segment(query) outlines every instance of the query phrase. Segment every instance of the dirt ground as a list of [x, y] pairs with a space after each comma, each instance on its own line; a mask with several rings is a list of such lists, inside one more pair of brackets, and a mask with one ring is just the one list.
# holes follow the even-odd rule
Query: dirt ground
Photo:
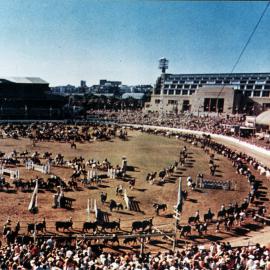
[[[43, 153], [47, 151], [53, 153], [53, 157], [58, 153], [64, 154], [65, 159], [70, 159], [80, 155], [86, 159], [94, 159], [102, 161], [106, 158], [114, 165], [120, 164], [123, 156], [127, 157], [128, 165], [133, 166], [135, 171], [128, 171], [128, 175], [136, 178], [136, 184], [133, 190], [128, 189], [128, 183], [120, 180], [105, 179], [100, 187], [92, 189], [85, 188], [80, 184], [80, 191], [65, 192], [65, 196], [75, 199], [72, 210], [58, 209], [52, 209], [53, 194], [47, 191], [38, 194], [38, 200], [39, 212], [36, 216], [36, 220], [41, 222], [43, 217], [46, 217], [48, 233], [55, 233], [54, 223], [58, 220], [66, 220], [72, 217], [74, 223], [73, 227], [75, 232], [81, 231], [82, 225], [86, 218], [87, 199], [97, 199], [98, 207], [109, 214], [110, 221], [121, 219], [121, 230], [130, 232], [133, 220], [141, 220], [154, 216], [153, 224], [161, 229], [173, 230], [174, 219], [172, 218], [173, 208], [177, 200], [177, 179], [180, 175], [183, 180], [183, 189], [187, 189], [186, 180], [188, 175], [195, 179], [198, 173], [203, 173], [206, 179], [231, 180], [236, 182], [236, 191], [213, 190], [207, 189], [199, 191], [189, 191], [189, 198], [184, 205], [180, 224], [187, 224], [188, 217], [194, 215], [199, 208], [201, 216], [210, 208], [216, 214], [222, 204], [228, 204], [234, 202], [242, 202], [249, 192], [249, 186], [246, 178], [235, 173], [231, 163], [226, 158], [216, 155], [215, 157], [218, 167], [217, 177], [210, 176], [209, 165], [209, 156], [200, 149], [175, 138], [168, 138], [141, 133], [137, 131], [130, 131], [128, 141], [123, 141], [117, 138], [112, 141], [101, 142], [97, 141], [91, 143], [77, 144], [77, 150], [72, 150], [69, 144], [52, 142], [39, 142], [34, 148], [28, 139], [1, 139], [0, 148], [2, 152], [8, 153], [15, 149], [19, 151], [27, 150], [31, 152], [37, 151]], [[13, 226], [19, 219], [22, 226], [22, 231], [26, 231], [27, 223], [34, 222], [34, 216], [28, 212], [27, 208], [32, 194], [19, 191], [15, 194], [0, 192], [0, 227], [10, 216]], [[188, 164], [183, 168], [179, 168], [175, 174], [171, 177], [171, 181], [163, 186], [151, 185], [144, 180], [148, 172], [160, 171], [178, 159], [179, 152], [185, 144], [188, 149]], [[127, 191], [128, 196], [134, 197], [139, 203], [141, 213], [127, 210], [110, 212], [107, 204], [102, 205], [100, 201], [100, 192], [105, 191], [108, 195], [107, 201], [113, 199], [124, 204], [122, 197], [116, 197], [116, 187], [120, 183]], [[220, 240], [226, 237], [234, 237], [235, 233], [222, 232], [216, 235], [214, 231], [214, 225], [209, 230], [209, 237], [202, 239], [198, 237], [197, 232], [192, 232], [193, 237], [187, 240], [201, 241], [210, 240]], [[30, 179], [36, 176], [47, 178], [47, 176], [35, 171], [27, 171], [22, 164], [18, 168], [23, 179]], [[72, 173], [71, 169], [66, 168], [52, 167], [52, 174], [60, 175], [67, 182]], [[155, 215], [153, 203], [166, 203], [168, 208], [165, 212], [161, 211], [159, 218]], [[168, 247], [164, 240], [160, 240], [147, 247], [154, 250]], [[269, 191], [269, 183], [262, 179]], [[178, 244], [183, 245], [185, 241], [180, 240]], [[91, 214], [91, 220], [94, 220], [94, 214]], [[12, 179], [5, 178], [12, 184]]]

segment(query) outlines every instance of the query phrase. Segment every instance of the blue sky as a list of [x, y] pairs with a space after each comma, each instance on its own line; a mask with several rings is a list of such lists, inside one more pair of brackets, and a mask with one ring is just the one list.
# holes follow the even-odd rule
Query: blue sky
[[[169, 73], [197, 73], [230, 72], [239, 54], [254, 26], [257, 22], [267, 2], [199, 2], [169, 1], [101, 0], [97, 1], [85, 0], [48, 0], [44, 1], [26, 0], [0, 0], [0, 57], [1, 61], [0, 70], [0, 76], [38, 76], [43, 78], [53, 85], [73, 84], [78, 85], [81, 79], [86, 80], [89, 85], [95, 84], [101, 79], [120, 80], [125, 84], [154, 83], [160, 72], [157, 68], [158, 64], [158, 59], [164, 56], [169, 59]], [[269, 9], [240, 62], [235, 72], [270, 72], [270, 9]]]

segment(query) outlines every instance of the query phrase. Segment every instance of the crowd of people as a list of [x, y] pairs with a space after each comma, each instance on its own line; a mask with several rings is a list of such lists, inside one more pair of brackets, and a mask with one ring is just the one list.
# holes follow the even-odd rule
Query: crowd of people
[[262, 147], [266, 149], [270, 149], [270, 139], [269, 134], [261, 134], [260, 136], [256, 136], [255, 130], [251, 129], [244, 129], [240, 130], [239, 127], [245, 126], [245, 116], [241, 115], [226, 115], [222, 114], [216, 115], [208, 115], [204, 114], [200, 115], [188, 114], [163, 113], [153, 112], [145, 112], [141, 110], [135, 112], [130, 110], [120, 111], [112, 111], [107, 110], [103, 111], [92, 111], [90, 112], [93, 116], [108, 120], [110, 119], [118, 123], [125, 124], [136, 124], [158, 126], [194, 130], [237, 137], [237, 138]]
[[250, 246], [233, 248], [229, 243], [213, 242], [207, 246], [199, 245], [186, 245], [182, 250], [153, 253], [148, 252], [142, 253], [134, 253], [120, 254], [110, 253], [100, 250], [98, 245], [91, 245], [88, 241], [82, 240], [64, 241], [51, 238], [47, 240], [43, 240], [36, 244], [31, 243], [27, 244], [22, 244], [16, 243], [9, 246], [0, 246], [0, 269], [29, 269], [40, 270], [44, 269], [59, 270], [73, 270], [77, 269], [102, 270], [174, 270], [178, 269], [187, 270], [207, 269], [216, 270], [270, 270], [270, 249], [264, 246], [258, 244]]

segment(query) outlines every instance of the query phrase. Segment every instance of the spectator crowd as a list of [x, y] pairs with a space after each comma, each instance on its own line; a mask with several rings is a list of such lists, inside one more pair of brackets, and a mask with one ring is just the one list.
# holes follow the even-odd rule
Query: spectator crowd
[[205, 269], [218, 270], [235, 269], [252, 270], [270, 270], [270, 249], [264, 246], [257, 244], [252, 246], [238, 247], [233, 248], [230, 243], [212, 242], [208, 246], [196, 245], [186, 245], [182, 250], [153, 253], [149, 253], [139, 254], [135, 253], [121, 254], [111, 253], [96, 249], [88, 242], [83, 240], [65, 241], [61, 241], [52, 238], [42, 241], [38, 244], [20, 244], [16, 243], [8, 246], [2, 246], [0, 249], [0, 269], [33, 269], [37, 270], [46, 269], [58, 270], [62, 269], [67, 270], [84, 269], [97, 270], [101, 269], [128, 270], [172, 270], [181, 269], [186, 270]]

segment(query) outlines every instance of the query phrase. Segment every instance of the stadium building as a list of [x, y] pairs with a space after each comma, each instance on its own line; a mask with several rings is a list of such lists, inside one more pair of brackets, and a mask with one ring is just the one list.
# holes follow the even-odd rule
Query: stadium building
[[229, 74], [225, 73], [209, 74], [169, 74], [165, 72], [168, 67], [168, 59], [162, 58], [159, 66], [162, 70], [162, 74], [158, 78], [154, 87], [150, 102], [144, 106], [147, 111], [180, 112], [188, 111], [194, 113], [209, 113], [213, 112], [226, 113], [240, 113], [257, 114], [269, 108], [270, 108], [270, 73], [239, 73]]
[[62, 109], [67, 100], [60, 96], [54, 95], [50, 93], [49, 83], [39, 78], [31, 77], [0, 77], [0, 115], [1, 119], [44, 119], [63, 118], [63, 113]]

